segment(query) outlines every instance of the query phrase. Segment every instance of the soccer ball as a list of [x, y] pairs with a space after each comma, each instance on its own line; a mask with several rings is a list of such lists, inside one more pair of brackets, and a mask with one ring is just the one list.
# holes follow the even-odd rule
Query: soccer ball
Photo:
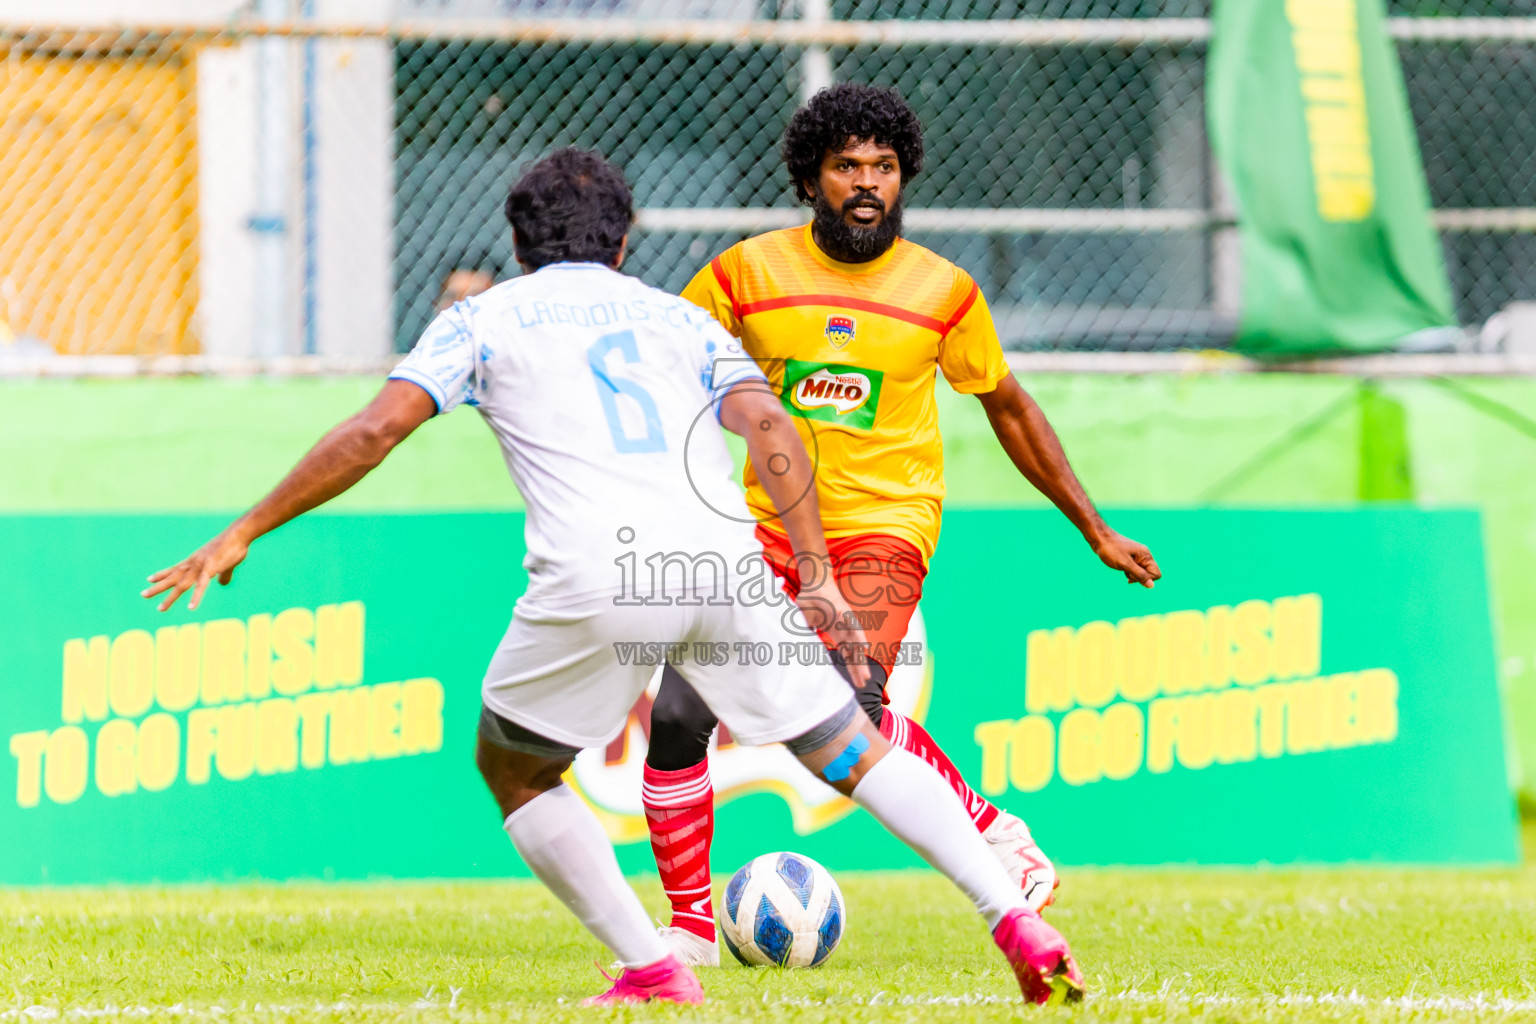
[[842, 893], [831, 875], [817, 862], [793, 852], [762, 854], [737, 871], [726, 887], [718, 921], [725, 944], [740, 962], [749, 966], [815, 967], [824, 963], [840, 942], [847, 917]]

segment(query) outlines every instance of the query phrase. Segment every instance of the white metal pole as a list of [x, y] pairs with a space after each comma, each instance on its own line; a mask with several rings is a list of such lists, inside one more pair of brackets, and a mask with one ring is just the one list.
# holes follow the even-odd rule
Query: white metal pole
[[[807, 101], [822, 89], [832, 84], [833, 78], [829, 51], [825, 45], [819, 43], [806, 46], [802, 58], [801, 84], [802, 102]], [[831, 0], [802, 0], [801, 21], [812, 31], [831, 21]]]
[[[291, 354], [287, 222], [291, 170], [291, 95], [290, 40], [279, 37], [263, 37], [256, 42], [256, 207], [248, 223], [255, 236], [255, 268], [252, 355], [257, 358], [270, 358]], [[290, 17], [290, 0], [259, 0], [258, 9], [263, 20], [282, 21]]]

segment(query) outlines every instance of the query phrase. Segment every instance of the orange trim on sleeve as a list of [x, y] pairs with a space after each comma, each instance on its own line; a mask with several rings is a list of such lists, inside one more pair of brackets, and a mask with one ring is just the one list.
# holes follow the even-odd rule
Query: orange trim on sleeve
[[853, 297], [827, 294], [805, 294], [771, 298], [744, 304], [738, 310], [739, 317], [761, 312], [806, 305], [817, 305], [849, 308], [875, 313], [897, 319], [943, 334], [947, 333], [948, 327], [943, 321], [891, 305]]
[[941, 333], [947, 335], [965, 316], [973, 306], [979, 295], [979, 286], [976, 282], [972, 281], [971, 289], [956, 311], [944, 325]]
[[710, 266], [718, 283], [731, 304], [733, 314], [739, 319], [743, 316], [742, 311], [738, 309], [735, 296], [728, 277], [720, 261], [720, 257], [716, 257], [711, 262]]

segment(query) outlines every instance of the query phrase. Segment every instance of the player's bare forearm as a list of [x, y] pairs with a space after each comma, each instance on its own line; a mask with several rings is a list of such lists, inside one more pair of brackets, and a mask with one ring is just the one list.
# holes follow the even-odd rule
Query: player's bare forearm
[[794, 552], [825, 560], [829, 557], [821, 523], [811, 460], [790, 416], [785, 412], [779, 399], [764, 383], [747, 382], [736, 387], [721, 401], [721, 424], [744, 438], [755, 474], [772, 501]]
[[1072, 469], [1058, 437], [1040, 407], [1012, 376], [1007, 376], [993, 392], [978, 395], [999, 442], [1024, 477], [1045, 496], [1078, 528], [1095, 552], [1109, 566], [1125, 573], [1129, 581], [1150, 587], [1162, 575], [1149, 551], [1143, 546], [1118, 534], [1106, 524]]
[[333, 428], [306, 454], [272, 491], [230, 526], [230, 530], [248, 543], [296, 517], [321, 505], [349, 489], [380, 463], [389, 450], [382, 438], [362, 424], [354, 417]]
[[740, 383], [721, 400], [721, 425], [744, 438], [754, 470], [770, 498], [797, 557], [801, 586], [797, 600], [810, 622], [828, 642], [844, 652], [854, 685], [865, 685], [870, 675], [864, 656], [868, 643], [836, 582], [820, 518], [813, 465], [793, 421], [778, 398], [763, 381]]
[[250, 544], [273, 529], [345, 492], [374, 468], [400, 442], [436, 412], [435, 404], [425, 391], [410, 382], [390, 380], [369, 405], [327, 433], [267, 495], [186, 560], [149, 577], [150, 586], [141, 593], [146, 598], [166, 593], [158, 608], [164, 612], [185, 592], [193, 591], [188, 609], [196, 609], [209, 582], [215, 578], [227, 585], [235, 568], [246, 556]]
[[1091, 542], [1095, 533], [1107, 527], [1073, 471], [1057, 436], [1041, 409], [1013, 377], [1003, 379], [994, 391], [978, 395], [1000, 443], [1022, 475], [1066, 515]]
[[435, 405], [423, 389], [404, 381], [389, 381], [374, 402], [327, 433], [271, 492], [232, 525], [248, 543], [304, 513], [318, 507], [349, 490], [382, 462], [389, 452], [435, 412]]

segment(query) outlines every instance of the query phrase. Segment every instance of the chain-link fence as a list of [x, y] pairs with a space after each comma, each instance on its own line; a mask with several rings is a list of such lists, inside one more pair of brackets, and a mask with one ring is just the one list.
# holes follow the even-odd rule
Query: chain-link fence
[[[596, 146], [625, 167], [643, 209], [627, 270], [675, 290], [715, 254], [755, 231], [802, 221], [776, 153], [779, 131], [807, 91], [831, 79], [897, 85], [926, 124], [929, 165], [907, 196], [909, 235], [967, 268], [986, 290], [1006, 341], [1014, 347], [1139, 349], [1223, 345], [1234, 327], [1239, 286], [1229, 211], [1210, 162], [1202, 98], [1208, 10], [1196, 0], [834, 0], [829, 7], [727, 0], [399, 0], [367, 29], [301, 21], [257, 27], [109, 30], [0, 25], [0, 352], [378, 355], [408, 347], [442, 301], [516, 271], [501, 205], [517, 166], [559, 144]], [[1461, 320], [1478, 323], [1511, 301], [1536, 297], [1536, 27], [1502, 4], [1394, 3], [1393, 21]]]

